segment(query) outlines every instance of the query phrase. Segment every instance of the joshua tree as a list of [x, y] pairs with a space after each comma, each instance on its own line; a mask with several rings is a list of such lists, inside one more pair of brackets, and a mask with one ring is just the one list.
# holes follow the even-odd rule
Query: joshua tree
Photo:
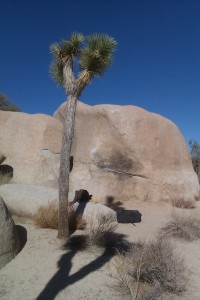
[[52, 44], [50, 48], [53, 55], [53, 60], [50, 69], [53, 79], [64, 88], [67, 95], [66, 117], [65, 119], [60, 162], [59, 189], [59, 213], [58, 238], [69, 238], [68, 215], [68, 202], [69, 184], [70, 162], [70, 156], [71, 148], [74, 132], [76, 108], [77, 102], [82, 93], [83, 89], [91, 82], [94, 77], [100, 77], [112, 63], [112, 59], [116, 46], [116, 41], [110, 36], [103, 34], [96, 34], [85, 37], [80, 33], [72, 33], [72, 34], [69, 40], [63, 40], [59, 43]]

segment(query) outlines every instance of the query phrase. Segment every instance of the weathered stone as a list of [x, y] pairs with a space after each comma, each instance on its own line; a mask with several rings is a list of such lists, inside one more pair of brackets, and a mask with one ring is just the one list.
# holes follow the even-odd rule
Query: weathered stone
[[[72, 148], [72, 154], [74, 157], [74, 166], [71, 174], [70, 183], [71, 193], [73, 196], [76, 189], [87, 189], [92, 194], [94, 198], [101, 202], [105, 202], [107, 197], [112, 197], [123, 202], [136, 200], [143, 201], [149, 200], [154, 201], [175, 199], [173, 198], [193, 199], [199, 195], [199, 185], [197, 177], [192, 166], [190, 154], [183, 138], [179, 130], [175, 124], [168, 119], [160, 115], [149, 112], [141, 108], [133, 106], [125, 106], [103, 105], [90, 106], [79, 102], [77, 108], [75, 135]], [[65, 116], [66, 102], [53, 115], [62, 122]]]
[[19, 216], [23, 216], [25, 217], [35, 213], [41, 205], [47, 205], [52, 202], [58, 202], [58, 190], [54, 188], [47, 187], [35, 185], [15, 184], [6, 184], [1, 186], [0, 187], [0, 194], [3, 198], [10, 212]]
[[[70, 191], [69, 200], [73, 199], [75, 190], [87, 189], [97, 201], [104, 203], [109, 196], [120, 202], [150, 200], [154, 201], [181, 198], [186, 200], [195, 198], [199, 196], [199, 185], [197, 177], [193, 170], [190, 155], [184, 140], [178, 128], [168, 119], [135, 106], [124, 106], [104, 105], [90, 106], [79, 102], [77, 108], [75, 135], [72, 148], [72, 154], [74, 158], [73, 167], [70, 178]], [[56, 119], [46, 115], [30, 115], [22, 113], [0, 111], [0, 142], [2, 157], [6, 157], [3, 163], [13, 168], [13, 183], [19, 183], [54, 187], [58, 188], [58, 181], [61, 145], [63, 130], [62, 122], [64, 118], [66, 104], [64, 103], [55, 114]]]
[[116, 212], [110, 208], [104, 205], [98, 203], [96, 204], [89, 202], [81, 202], [79, 203], [77, 202], [73, 204], [73, 208], [75, 212], [79, 215], [81, 215], [86, 224], [89, 223], [93, 222], [98, 219], [104, 217], [109, 220], [115, 222], [117, 222], [117, 219]]
[[60, 157], [60, 151], [63, 129], [62, 124], [54, 118], [46, 115], [39, 114], [33, 115], [17, 112], [0, 111], [0, 142], [1, 152], [6, 159], [3, 164], [9, 165], [14, 169], [13, 183], [21, 183], [36, 184], [50, 186], [57, 186], [58, 182], [58, 178]]
[[12, 219], [4, 202], [2, 197], [0, 197], [0, 268], [4, 267], [7, 263], [11, 261], [19, 251], [20, 249], [20, 243], [16, 228], [14, 223]]

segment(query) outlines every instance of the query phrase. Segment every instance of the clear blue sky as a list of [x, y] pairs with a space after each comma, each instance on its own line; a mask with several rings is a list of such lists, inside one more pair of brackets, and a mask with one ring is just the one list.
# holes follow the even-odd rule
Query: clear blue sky
[[200, 141], [200, 20], [200, 0], [73, 0], [0, 0], [0, 37], [1, 41], [0, 52], [0, 91], [9, 96], [12, 101], [20, 107], [23, 112], [52, 114], [66, 98], [64, 91], [53, 82], [49, 75], [49, 66], [51, 59], [49, 48], [51, 43], [69, 37], [71, 32], [76, 31], [84, 34], [99, 33], [106, 33], [112, 36], [118, 41], [118, 45], [113, 66], [102, 78], [94, 80], [92, 84], [86, 88], [81, 98], [82, 101], [90, 105], [106, 103], [124, 105], [130, 104], [142, 107], [148, 110], [165, 116], [176, 123], [187, 141], [193, 139]]

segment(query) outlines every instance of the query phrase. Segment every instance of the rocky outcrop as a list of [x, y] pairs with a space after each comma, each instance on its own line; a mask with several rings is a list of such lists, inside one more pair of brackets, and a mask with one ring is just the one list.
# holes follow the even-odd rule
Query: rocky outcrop
[[14, 223], [12, 219], [4, 202], [2, 197], [0, 197], [0, 269], [13, 259], [20, 249], [20, 243], [16, 228]]
[[[197, 176], [193, 170], [190, 155], [184, 140], [177, 126], [168, 119], [135, 106], [125, 106], [101, 105], [91, 106], [78, 102], [76, 119], [75, 134], [72, 149], [72, 155], [74, 156], [73, 167], [70, 178], [70, 191], [69, 200], [73, 199], [75, 190], [87, 189], [98, 202], [105, 202], [111, 198], [117, 201], [154, 201], [178, 198], [187, 200], [197, 198], [199, 194], [199, 185]], [[39, 114], [33, 115], [17, 112], [8, 112], [0, 111], [0, 169], [5, 173], [7, 169], [13, 177], [12, 183], [46, 186], [58, 188], [58, 181], [61, 145], [63, 130], [62, 122], [64, 121], [66, 104], [64, 103], [56, 112], [54, 118], [46, 115]]]
[[[142, 201], [148, 201], [169, 200], [174, 198], [191, 199], [198, 197], [199, 193], [199, 185], [197, 177], [193, 169], [189, 152], [182, 135], [176, 125], [164, 117], [155, 113], [151, 113], [141, 108], [133, 106], [125, 106], [103, 105], [90, 106], [79, 102], [77, 109], [75, 132], [72, 150], [72, 154], [74, 157], [74, 165], [70, 179], [71, 193], [78, 189], [86, 189], [99, 201], [106, 201], [107, 196], [124, 202], [137, 200]], [[65, 118], [66, 102], [55, 112], [54, 116], [62, 122]]]
[[59, 121], [52, 117], [40, 114], [30, 115], [25, 113], [0, 111], [0, 149], [1, 153], [0, 160], [2, 164], [1, 169], [5, 165], [10, 166], [13, 170], [13, 183], [21, 183], [36, 184], [53, 187], [57, 186], [59, 169], [60, 151], [63, 128]]
[[58, 202], [58, 190], [54, 188], [39, 186], [35, 185], [15, 184], [7, 184], [0, 186], [0, 194], [3, 198], [8, 208], [11, 213], [20, 216], [28, 217], [36, 212], [40, 206], [44, 205], [48, 205], [50, 203], [54, 202]]

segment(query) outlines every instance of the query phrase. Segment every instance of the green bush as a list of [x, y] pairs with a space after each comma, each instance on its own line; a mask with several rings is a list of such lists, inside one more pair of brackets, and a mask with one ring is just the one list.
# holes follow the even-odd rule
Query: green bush
[[0, 94], [0, 110], [7, 111], [20, 111], [19, 107], [18, 107], [10, 101], [8, 97], [5, 95], [1, 93]]
[[195, 172], [197, 173], [199, 181], [200, 183], [200, 145], [197, 141], [193, 140], [190, 140], [189, 143], [191, 150], [190, 150], [192, 161], [193, 167]]

